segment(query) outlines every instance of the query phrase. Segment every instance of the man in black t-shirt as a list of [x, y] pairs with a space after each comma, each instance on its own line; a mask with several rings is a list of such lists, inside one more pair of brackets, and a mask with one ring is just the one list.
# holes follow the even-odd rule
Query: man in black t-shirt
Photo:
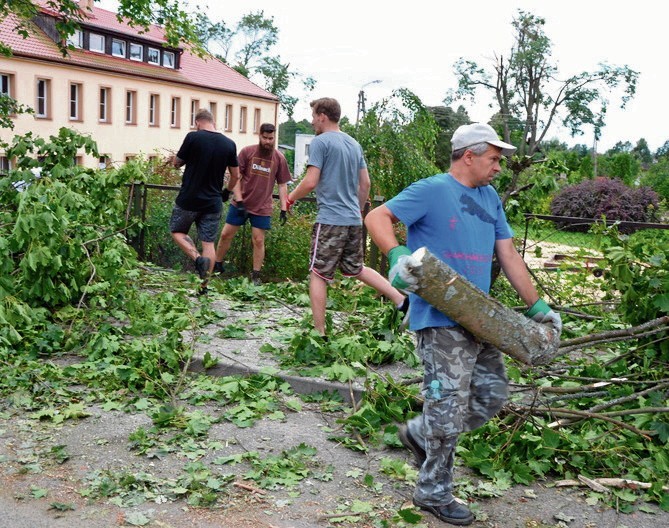
[[[201, 279], [206, 280], [212, 270], [215, 258], [215, 242], [222, 212], [222, 203], [227, 200], [231, 191], [239, 180], [239, 172], [236, 146], [234, 142], [216, 130], [214, 125], [213, 116], [208, 110], [199, 110], [195, 117], [196, 130], [187, 134], [177, 154], [170, 160], [176, 168], [185, 165], [181, 188], [176, 199], [169, 225], [172, 237], [181, 250], [193, 260], [197, 271]], [[202, 247], [201, 255], [188, 233], [195, 222]], [[229, 180], [225, 186], [225, 176], [226, 168], [230, 174]], [[201, 288], [203, 293], [206, 288], [206, 281]]]

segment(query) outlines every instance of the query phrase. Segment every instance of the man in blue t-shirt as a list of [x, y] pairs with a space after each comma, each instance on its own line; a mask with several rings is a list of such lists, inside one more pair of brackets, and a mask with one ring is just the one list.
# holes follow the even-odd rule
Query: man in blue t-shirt
[[408, 309], [405, 296], [376, 271], [363, 265], [363, 233], [361, 212], [368, 198], [371, 183], [361, 146], [356, 140], [339, 129], [341, 109], [337, 100], [330, 98], [321, 98], [311, 102], [312, 114], [312, 123], [316, 136], [310, 144], [307, 172], [300, 184], [288, 195], [287, 203], [288, 209], [297, 200], [315, 190], [318, 210], [316, 221], [313, 227], [310, 260], [310, 299], [315, 329], [322, 335], [326, 336], [325, 319], [328, 282], [332, 281], [337, 268], [347, 277], [355, 277], [390, 299], [402, 312]]
[[[487, 124], [476, 123], [459, 127], [452, 137], [451, 166], [448, 173], [440, 174], [415, 182], [385, 204], [368, 213], [365, 224], [375, 243], [389, 257], [391, 285], [405, 291], [415, 291], [419, 280], [413, 272], [420, 264], [411, 253], [423, 246], [486, 293], [490, 290], [493, 255], [495, 253], [504, 273], [521, 298], [530, 308], [526, 314], [539, 322], [553, 324], [559, 333], [562, 326], [561, 319], [538, 295], [521, 257], [513, 245], [512, 232], [507, 222], [500, 199], [490, 182], [499, 171], [502, 155], [511, 156], [517, 148], [499, 140], [496, 132]], [[473, 523], [474, 515], [453, 497], [453, 467], [455, 448], [459, 434], [480, 427], [502, 408], [508, 393], [508, 381], [501, 352], [490, 344], [481, 341], [414, 293], [410, 297], [411, 311], [410, 328], [417, 333], [417, 352], [424, 365], [423, 394], [425, 398], [422, 415], [412, 419], [399, 429], [400, 440], [415, 455], [420, 471], [414, 495], [414, 504], [446, 522], [457, 525], [467, 525]], [[392, 226], [400, 221], [407, 226], [407, 246], [399, 245]]]

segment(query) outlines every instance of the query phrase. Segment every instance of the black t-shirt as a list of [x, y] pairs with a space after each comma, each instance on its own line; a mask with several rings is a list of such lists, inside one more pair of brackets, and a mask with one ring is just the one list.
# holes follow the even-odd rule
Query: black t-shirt
[[175, 201], [178, 206], [186, 210], [207, 213], [218, 213], [222, 208], [221, 192], [223, 188], [225, 174], [227, 167], [238, 167], [237, 151], [235, 143], [221, 133], [204, 130], [198, 130], [187, 134], [176, 156], [186, 163], [180, 191]]

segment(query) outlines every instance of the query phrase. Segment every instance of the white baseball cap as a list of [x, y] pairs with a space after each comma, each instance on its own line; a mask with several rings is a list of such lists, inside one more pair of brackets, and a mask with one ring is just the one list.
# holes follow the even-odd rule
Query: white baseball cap
[[453, 151], [468, 147], [480, 143], [486, 143], [500, 148], [503, 156], [511, 156], [517, 150], [515, 146], [501, 141], [495, 131], [490, 125], [482, 123], [471, 123], [473, 124], [463, 125], [457, 128], [452, 137], [451, 143]]

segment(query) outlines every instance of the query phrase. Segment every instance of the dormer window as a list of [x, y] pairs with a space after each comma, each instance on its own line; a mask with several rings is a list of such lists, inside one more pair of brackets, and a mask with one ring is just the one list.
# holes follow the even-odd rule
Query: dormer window
[[149, 64], [161, 65], [160, 64], [160, 50], [155, 48], [148, 48], [147, 59]]
[[164, 51], [163, 54], [163, 58], [162, 65], [166, 67], [173, 68], [175, 67], [175, 54], [172, 52]]
[[140, 61], [144, 60], [143, 59], [143, 46], [140, 44], [134, 43], [130, 43], [130, 54], [129, 56], [131, 60]]
[[80, 29], [74, 30], [74, 33], [68, 37], [67, 44], [72, 46], [76, 48], [83, 48], [83, 32]]
[[112, 55], [117, 57], [121, 57], [126, 58], [126, 42], [123, 40], [113, 38], [112, 41]]
[[90, 33], [89, 40], [89, 47], [90, 51], [101, 53], [105, 53], [105, 38], [103, 35], [92, 33]]

